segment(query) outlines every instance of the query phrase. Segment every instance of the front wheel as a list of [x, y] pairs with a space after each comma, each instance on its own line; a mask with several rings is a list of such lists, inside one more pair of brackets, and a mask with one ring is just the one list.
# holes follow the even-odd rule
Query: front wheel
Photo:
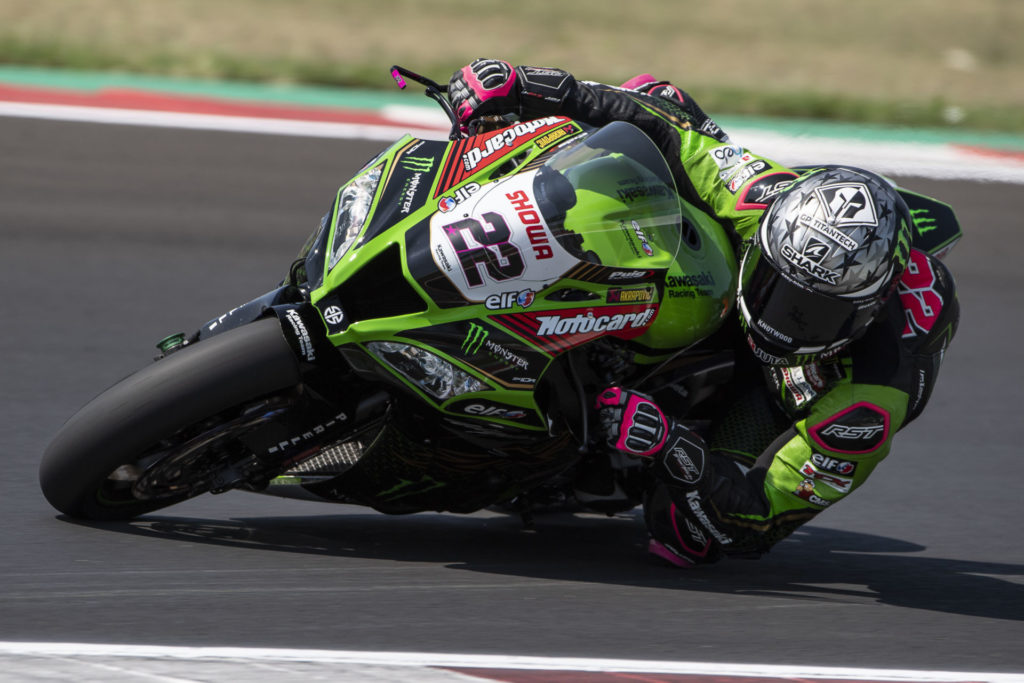
[[218, 474], [244, 455], [244, 447], [235, 436], [264, 418], [273, 407], [273, 397], [299, 384], [298, 362], [276, 318], [268, 318], [234, 329], [181, 350], [124, 379], [89, 402], [62, 427], [44, 453], [40, 467], [40, 485], [51, 506], [72, 517], [99, 520], [127, 519], [177, 503], [216, 487]]

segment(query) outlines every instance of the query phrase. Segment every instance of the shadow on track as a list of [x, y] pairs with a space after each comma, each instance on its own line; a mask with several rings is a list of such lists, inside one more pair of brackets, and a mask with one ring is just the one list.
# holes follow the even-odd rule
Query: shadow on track
[[1014, 582], [1024, 575], [1024, 566], [915, 556], [924, 546], [881, 536], [805, 526], [759, 561], [733, 560], [694, 570], [675, 570], [645, 555], [646, 535], [638, 513], [610, 518], [593, 515], [554, 514], [540, 517], [534, 529], [524, 529], [518, 517], [474, 517], [425, 513], [397, 518], [373, 513], [317, 516], [248, 518], [225, 520], [148, 516], [126, 523], [74, 523], [149, 538], [200, 543], [244, 549], [414, 563], [431, 563], [468, 571], [545, 579], [807, 600], [824, 603], [866, 604], [879, 603], [932, 611], [1024, 622], [1024, 586]]

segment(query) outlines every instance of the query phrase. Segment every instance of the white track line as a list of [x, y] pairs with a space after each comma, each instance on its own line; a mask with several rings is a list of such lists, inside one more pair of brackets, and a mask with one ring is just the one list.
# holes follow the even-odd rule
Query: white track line
[[394, 141], [405, 134], [414, 132], [418, 135], [442, 139], [446, 137], [445, 131], [412, 129], [408, 126], [363, 124], [233, 116], [63, 105], [0, 102], [0, 116], [125, 125], [161, 127], [330, 138]]
[[1003, 683], [1023, 683], [1024, 674], [934, 671], [920, 670], [730, 664], [708, 662], [687, 662], [491, 655], [473, 655], [397, 652], [349, 651], [224, 647], [189, 647], [64, 643], [0, 642], [0, 655], [22, 656], [138, 658], [198, 661], [224, 660], [391, 666], [396, 667], [435, 667], [564, 671], [577, 671], [736, 676], [767, 678], [907, 681], [933, 683], [954, 682]]
[[[789, 136], [758, 129], [733, 128], [729, 132], [735, 141], [765, 156], [786, 164], [843, 163], [872, 169], [884, 174], [951, 180], [956, 179], [1024, 184], [1024, 161], [1019, 159], [983, 157], [946, 144], [899, 143], [852, 139], [835, 139], [807, 136]], [[386, 108], [381, 115], [395, 124], [358, 124], [140, 110], [0, 101], [0, 116], [5, 116], [83, 122], [329, 138], [392, 141], [407, 133], [430, 139], [446, 139], [447, 129], [438, 117], [440, 112], [429, 115], [417, 108]]]

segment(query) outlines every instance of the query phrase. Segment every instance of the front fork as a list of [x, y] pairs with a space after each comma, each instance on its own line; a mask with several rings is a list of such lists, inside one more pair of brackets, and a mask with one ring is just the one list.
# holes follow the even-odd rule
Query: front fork
[[387, 393], [358, 379], [342, 356], [327, 338], [327, 331], [319, 311], [310, 303], [305, 289], [292, 285], [283, 285], [206, 323], [191, 335], [174, 334], [158, 343], [161, 358], [189, 345], [270, 316], [276, 317], [280, 322], [282, 333], [298, 360], [302, 381], [290, 395], [269, 398], [264, 417], [241, 430], [237, 437], [253, 455], [246, 460], [224, 470], [215, 488], [215, 493], [241, 487], [260, 491], [274, 477], [301, 461], [313, 456], [322, 448], [364, 428], [368, 424], [385, 416], [391, 399]]

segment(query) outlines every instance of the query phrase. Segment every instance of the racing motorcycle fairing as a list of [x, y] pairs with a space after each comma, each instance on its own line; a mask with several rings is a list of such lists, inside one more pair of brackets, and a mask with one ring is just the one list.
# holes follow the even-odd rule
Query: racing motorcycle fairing
[[[413, 393], [448, 416], [544, 432], [549, 423], [537, 400], [537, 390], [554, 358], [602, 337], [628, 342], [638, 358], [657, 360], [714, 332], [732, 305], [731, 286], [736, 270], [730, 247], [720, 226], [679, 199], [669, 169], [654, 144], [634, 126], [618, 122], [594, 131], [561, 117], [550, 117], [450, 143], [405, 138], [377, 157], [337, 193], [333, 208], [304, 258], [310, 298], [322, 318], [328, 339], [356, 366]], [[661, 324], [660, 309], [672, 309]]]

